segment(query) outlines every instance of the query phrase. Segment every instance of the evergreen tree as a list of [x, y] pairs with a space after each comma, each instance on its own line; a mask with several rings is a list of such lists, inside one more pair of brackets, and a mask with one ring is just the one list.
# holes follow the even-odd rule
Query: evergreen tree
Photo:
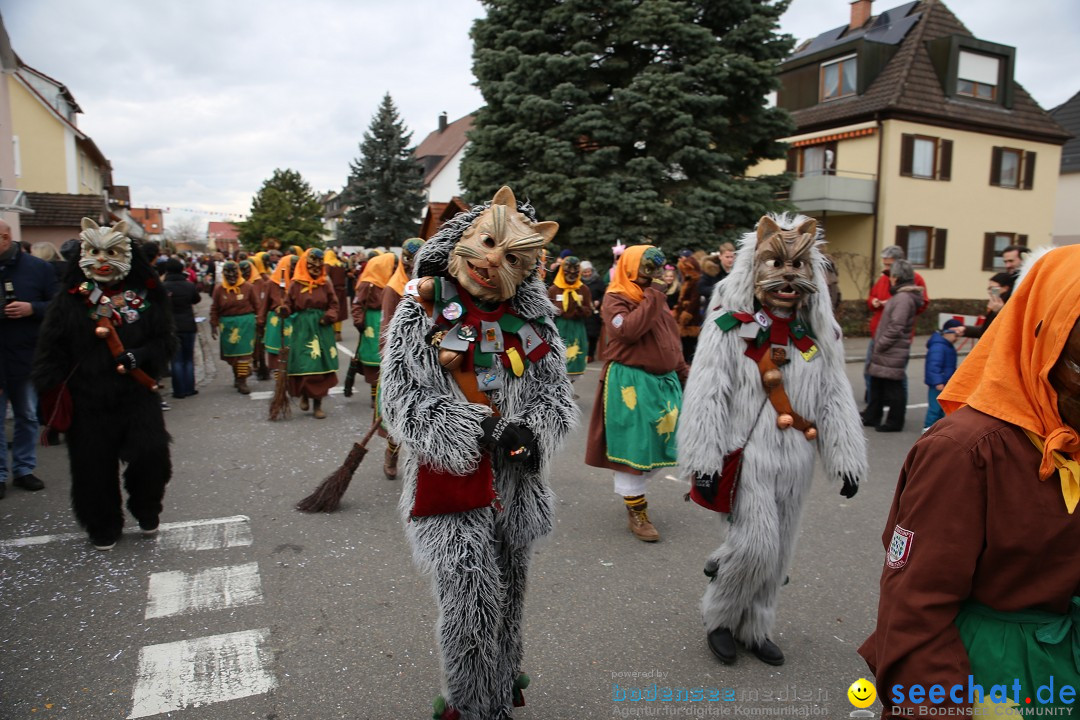
[[399, 245], [403, 240], [416, 235], [419, 225], [418, 219], [424, 206], [423, 169], [413, 156], [413, 148], [408, 147], [413, 134], [407, 131], [388, 92], [373, 118], [360, 146], [360, 157], [350, 165], [351, 173], [343, 201], [352, 208], [346, 213], [341, 230], [343, 245], [386, 246]]
[[276, 169], [272, 177], [266, 180], [253, 200], [247, 221], [235, 223], [239, 228], [239, 239], [242, 246], [249, 250], [261, 250], [264, 239], [277, 238], [283, 248], [294, 245], [304, 248], [324, 246], [323, 237], [326, 233], [322, 220], [322, 206], [309, 185], [297, 171]]
[[766, 106], [766, 95], [777, 86], [776, 66], [792, 47], [791, 36], [777, 34], [778, 20], [789, 0], [486, 0], [487, 16], [472, 26], [474, 73], [487, 105], [478, 112], [460, 172], [470, 202], [486, 201], [501, 184], [511, 184], [518, 197], [533, 197], [543, 218], [560, 222], [559, 243], [586, 257], [605, 258], [616, 241], [656, 243], [670, 252], [683, 248], [712, 248], [752, 225], [764, 211], [776, 208], [775, 191], [786, 183], [784, 175], [745, 179], [744, 172], [762, 159], [784, 157], [784, 146], [775, 140], [792, 132], [787, 112]]

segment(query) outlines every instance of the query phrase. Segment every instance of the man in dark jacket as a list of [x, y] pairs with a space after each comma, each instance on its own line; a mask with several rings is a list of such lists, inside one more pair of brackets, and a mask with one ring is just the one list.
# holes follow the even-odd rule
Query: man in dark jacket
[[598, 274], [590, 261], [584, 259], [581, 263], [581, 280], [589, 290], [594, 311], [585, 320], [585, 324], [588, 341], [588, 361], [592, 361], [596, 355], [597, 345], [601, 331], [602, 324], [599, 314], [599, 310], [607, 285], [603, 278]]
[[44, 483], [33, 474], [36, 467], [36, 443], [39, 425], [36, 411], [37, 397], [29, 378], [38, 333], [46, 309], [56, 289], [56, 276], [49, 263], [21, 251], [19, 245], [13, 242], [10, 226], [0, 219], [0, 302], [3, 306], [0, 316], [0, 422], [6, 414], [8, 401], [12, 404], [14, 416], [14, 433], [11, 445], [12, 464], [9, 469], [6, 432], [0, 457], [0, 498], [4, 497], [9, 471], [15, 485], [27, 490], [36, 491], [44, 488]]
[[171, 368], [172, 384], [172, 398], [180, 399], [197, 394], [194, 376], [194, 347], [197, 331], [193, 310], [194, 305], [201, 301], [201, 297], [194, 283], [190, 281], [185, 273], [181, 261], [175, 258], [169, 258], [164, 265], [166, 273], [163, 285], [169, 295], [179, 346], [172, 360]]

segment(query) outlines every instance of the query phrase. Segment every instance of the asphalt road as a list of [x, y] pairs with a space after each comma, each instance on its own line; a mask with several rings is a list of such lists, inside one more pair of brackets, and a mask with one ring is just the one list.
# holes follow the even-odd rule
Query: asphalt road
[[[292, 506], [338, 465], [372, 419], [365, 384], [352, 399], [331, 395], [323, 422], [296, 410], [288, 422], [267, 422], [268, 400], [240, 396], [232, 389], [228, 369], [216, 359], [216, 377], [205, 377], [198, 396], [173, 402], [167, 416], [174, 468], [159, 538], [141, 539], [134, 522], [113, 552], [98, 552], [80, 534], [69, 509], [66, 448], [40, 448], [38, 473], [48, 487], [37, 494], [10, 487], [0, 506], [0, 690], [0, 719], [165, 717], [190, 719], [429, 718], [440, 675], [433, 633], [436, 612], [427, 582], [413, 567], [396, 510], [400, 484], [381, 475], [383, 441], [374, 439], [339, 512], [328, 515], [299, 514]], [[911, 409], [903, 434], [868, 433], [872, 471], [855, 498], [846, 500], [817, 473], [789, 583], [782, 591], [774, 638], [788, 655], [784, 667], [770, 668], [744, 652], [733, 667], [719, 664], [706, 648], [697, 605], [704, 587], [703, 560], [721, 541], [721, 520], [682, 498], [687, 488], [672, 475], [649, 487], [650, 512], [663, 540], [650, 546], [630, 536], [621, 499], [612, 492], [610, 474], [583, 465], [585, 434], [600, 366], [594, 364], [577, 384], [583, 421], [554, 465], [552, 482], [558, 498], [555, 532], [536, 550], [527, 605], [525, 669], [533, 679], [517, 718], [702, 717], [748, 714], [839, 718], [854, 710], [846, 696], [848, 685], [869, 673], [855, 650], [872, 629], [883, 556], [881, 537], [899, 466], [920, 430], [924, 408]], [[630, 702], [633, 690], [657, 687], [718, 689], [719, 702]], [[911, 404], [925, 403], [921, 360], [911, 361]], [[861, 394], [861, 365], [848, 364], [849, 377]], [[355, 332], [348, 327], [343, 346], [355, 347]], [[270, 382], [255, 383], [255, 391], [269, 391]]]

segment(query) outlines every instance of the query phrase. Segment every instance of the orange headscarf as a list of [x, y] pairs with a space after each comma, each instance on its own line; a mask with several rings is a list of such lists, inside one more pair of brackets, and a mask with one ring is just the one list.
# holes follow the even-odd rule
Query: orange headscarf
[[309, 248], [302, 254], [297, 262], [298, 264], [293, 275], [293, 280], [300, 283], [304, 286], [301, 292], [310, 292], [315, 287], [325, 284], [327, 280], [327, 274], [325, 268], [318, 278], [312, 278], [309, 273], [307, 265], [307, 261], [314, 248]]
[[258, 252], [250, 257], [251, 262], [255, 270], [258, 274], [260, 276], [267, 274], [265, 262], [269, 255], [267, 252]]
[[293, 279], [287, 273], [291, 263], [297, 263], [296, 256], [290, 255], [285, 255], [280, 259], [271, 275], [271, 282], [277, 285], [283, 286], [287, 291]]
[[625, 296], [636, 303], [640, 303], [644, 298], [644, 289], [634, 282], [638, 275], [643, 254], [653, 245], [635, 245], [627, 248], [621, 255], [616, 266], [613, 278], [607, 288], [607, 292], [620, 294]]
[[368, 261], [356, 284], [367, 282], [377, 288], [381, 289], [385, 287], [391, 278], [394, 271], [397, 258], [395, 254], [391, 252], [383, 253]]
[[335, 252], [331, 249], [326, 249], [324, 252], [324, 265], [335, 267], [338, 266], [343, 266], [344, 264], [337, 256]]
[[1075, 464], [1080, 458], [1080, 434], [1062, 421], [1058, 410], [1057, 393], [1049, 382], [1049, 373], [1059, 358], [1080, 311], [1080, 246], [1068, 246], [1051, 251], [1032, 266], [992, 324], [954, 375], [939, 397], [943, 409], [949, 414], [965, 405], [1020, 427], [1042, 443], [1042, 459], [1039, 469], [1040, 480], [1046, 480], [1058, 469], [1066, 502], [1071, 514], [1080, 498], [1080, 469]]

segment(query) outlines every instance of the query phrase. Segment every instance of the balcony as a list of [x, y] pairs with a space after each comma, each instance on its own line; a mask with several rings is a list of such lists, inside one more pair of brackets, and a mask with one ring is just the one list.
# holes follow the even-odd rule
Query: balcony
[[876, 175], [846, 171], [836, 171], [836, 174], [826, 174], [821, 170], [809, 172], [794, 180], [790, 190], [788, 199], [802, 212], [807, 214], [824, 212], [840, 214], [873, 214], [875, 210]]

